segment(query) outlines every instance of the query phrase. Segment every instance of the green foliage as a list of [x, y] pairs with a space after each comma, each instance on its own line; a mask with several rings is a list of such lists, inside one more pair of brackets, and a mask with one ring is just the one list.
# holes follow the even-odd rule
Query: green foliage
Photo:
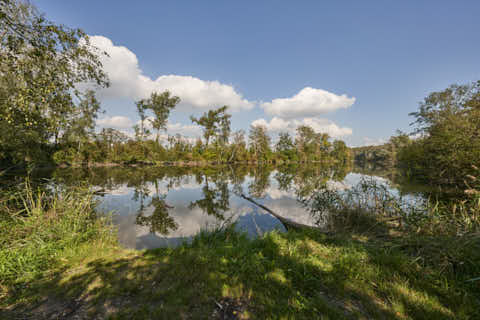
[[31, 4], [18, 0], [2, 0], [0, 8], [0, 44], [0, 162], [18, 164], [34, 161], [50, 150], [46, 147], [52, 138], [56, 143], [65, 132], [80, 134], [78, 125], [89, 126], [90, 120], [94, 119], [98, 106], [91, 92], [79, 90], [78, 84], [87, 82], [102, 86], [108, 85], [105, 74], [101, 69], [98, 50], [90, 45], [88, 37], [83, 31], [53, 24], [40, 15]]
[[397, 134], [391, 137], [387, 143], [381, 145], [371, 146], [367, 146], [352, 148], [353, 157], [355, 161], [355, 163], [361, 166], [365, 166], [368, 164], [383, 168], [384, 169], [397, 167], [401, 151], [412, 144], [413, 140], [406, 134], [397, 130]]
[[214, 110], [210, 110], [202, 115], [200, 118], [190, 117], [192, 122], [197, 124], [203, 128], [203, 133], [205, 140], [206, 146], [208, 147], [211, 138], [215, 138], [218, 143], [223, 145], [227, 143], [229, 138], [231, 129], [231, 125], [230, 121], [231, 115], [225, 113], [229, 106], [224, 106]]
[[[68, 316], [81, 318], [96, 317], [101, 318], [174, 317], [180, 313], [186, 317], [208, 318], [213, 314], [236, 313], [238, 317], [262, 318], [323, 318], [462, 319], [475, 318], [478, 308], [478, 277], [480, 273], [480, 243], [477, 230], [466, 226], [458, 213], [457, 226], [444, 220], [440, 213], [454, 208], [430, 208], [425, 213], [421, 202], [414, 213], [399, 195], [390, 193], [385, 185], [366, 180], [350, 190], [337, 191], [321, 188], [332, 176], [341, 181], [344, 177], [342, 166], [288, 165], [275, 169], [275, 179], [282, 190], [293, 190], [297, 195], [317, 201], [308, 203], [318, 209], [320, 203], [333, 220], [334, 231], [310, 229], [266, 234], [257, 240], [249, 240], [224, 221], [221, 229], [203, 233], [179, 247], [134, 252], [108, 246], [100, 247], [92, 244], [97, 240], [95, 236], [59, 251], [49, 251], [56, 256], [42, 262], [40, 277], [20, 276], [14, 282], [0, 283], [0, 318], [38, 318], [45, 309], [51, 314], [62, 314], [66, 304], [75, 306]], [[177, 227], [165, 198], [157, 191], [148, 202], [149, 192], [156, 192], [147, 186], [164, 180], [167, 189], [178, 187], [187, 175], [204, 185], [202, 199], [191, 204], [208, 214], [223, 217], [225, 210], [229, 210], [230, 182], [236, 190], [244, 184], [249, 170], [244, 167], [224, 165], [204, 168], [171, 166], [165, 167], [110, 168], [68, 169], [63, 176], [71, 182], [80, 180], [89, 171], [89, 183], [106, 189], [127, 184], [135, 189], [136, 200], [153, 210], [152, 215], [139, 211], [137, 222], [155, 232], [166, 234]], [[251, 194], [260, 197], [264, 196], [273, 167], [253, 166], [248, 190]], [[50, 211], [43, 208], [47, 219], [36, 219], [24, 229], [16, 227], [9, 233], [9, 238], [20, 235], [35, 224], [38, 235], [47, 224]], [[64, 206], [52, 206], [45, 200], [40, 207], [72, 208], [82, 203], [81, 197], [75, 196], [77, 203], [68, 201]], [[57, 234], [66, 236], [63, 228], [50, 226], [56, 233], [51, 237], [59, 243]], [[23, 204], [10, 201], [8, 207], [16, 213]], [[32, 242], [31, 247], [42, 253], [41, 242]], [[89, 250], [78, 252], [78, 245], [88, 246]], [[401, 226], [395, 218], [399, 216], [406, 218]], [[476, 177], [471, 177], [472, 191]], [[426, 216], [423, 222], [415, 217]], [[72, 256], [64, 253], [72, 249]], [[457, 213], [462, 210], [457, 202]], [[42, 307], [30, 308], [38, 303]], [[104, 308], [114, 304], [116, 308]]]
[[344, 141], [339, 140], [335, 140], [333, 143], [333, 149], [331, 154], [333, 158], [341, 162], [342, 163], [349, 163], [351, 160], [351, 154], [349, 149], [346, 145]]
[[472, 165], [480, 167], [480, 81], [467, 85], [453, 85], [443, 91], [431, 93], [420, 105], [419, 111], [412, 113], [416, 120], [417, 133], [422, 134], [420, 138], [401, 150], [399, 157], [402, 166], [409, 169], [413, 175], [423, 179], [433, 185], [440, 186], [446, 189], [452, 189], [457, 192], [462, 192], [467, 186], [465, 182], [466, 177], [475, 173]]
[[159, 132], [161, 130], [166, 130], [167, 121], [170, 113], [180, 101], [180, 98], [176, 96], [171, 96], [170, 91], [166, 91], [160, 94], [155, 92], [151, 94], [150, 98], [146, 99], [142, 99], [136, 102], [137, 109], [139, 113], [141, 119], [142, 127], [143, 129], [145, 118], [145, 110], [150, 110], [154, 113], [154, 118], [149, 120], [153, 128], [153, 129], [157, 130], [157, 135], [156, 140], [158, 144]]
[[468, 200], [451, 199], [446, 201], [428, 197], [414, 201], [406, 199], [389, 191], [388, 186], [373, 179], [363, 179], [356, 185], [346, 190], [339, 191], [323, 185], [314, 192], [301, 197], [301, 201], [318, 221], [332, 224], [332, 230], [343, 229], [350, 227], [358, 229], [363, 227], [369, 230], [375, 229], [377, 223], [372, 223], [373, 220], [380, 219], [397, 222], [403, 232], [430, 236], [437, 235], [443, 235], [451, 237], [476, 235], [480, 228], [480, 192], [476, 189], [470, 189], [471, 196]]
[[114, 235], [105, 219], [99, 219], [94, 211], [95, 203], [92, 193], [81, 189], [65, 190], [57, 190], [52, 194], [48, 194], [44, 191], [36, 190], [26, 181], [23, 191], [15, 191], [9, 192], [3, 189], [0, 205], [0, 227], [2, 231], [0, 235], [0, 285], [20, 281], [27, 281], [42, 275], [60, 262], [59, 260], [66, 251], [71, 251], [82, 245], [87, 243], [91, 245], [96, 242], [113, 243]]
[[[280, 134], [279, 140], [275, 145], [275, 152], [271, 148], [271, 139], [264, 127], [253, 127], [249, 134], [249, 147], [245, 140], [245, 131], [240, 130], [230, 134], [228, 139], [221, 138], [222, 131], [220, 126], [214, 140], [207, 145], [202, 139], [198, 138], [194, 141], [179, 134], [168, 136], [166, 143], [160, 143], [146, 138], [149, 133], [147, 129], [141, 125], [135, 126], [136, 132], [135, 140], [112, 128], [105, 128], [99, 133], [94, 135], [90, 133], [90, 139], [80, 140], [82, 144], [70, 142], [62, 144], [60, 149], [54, 154], [53, 158], [56, 163], [78, 164], [92, 162], [108, 162], [128, 164], [136, 163], [153, 164], [160, 164], [164, 162], [193, 162], [200, 163], [207, 162], [224, 163], [247, 162], [274, 162], [285, 163], [301, 161], [341, 162], [345, 164], [351, 161], [350, 151], [343, 141], [335, 141], [331, 145], [328, 135], [313, 133], [323, 144], [313, 144], [311, 151], [299, 153], [298, 148], [287, 133]], [[328, 146], [324, 148], [318, 147], [321, 145]], [[145, 112], [143, 120], [147, 120]], [[146, 109], [141, 108], [143, 113]]]
[[304, 125], [297, 127], [296, 145], [299, 156], [302, 161], [307, 161], [311, 160], [316, 161], [324, 160], [328, 157], [331, 147], [328, 134], [322, 133], [316, 133], [311, 127]]
[[[100, 61], [100, 56], [107, 54], [90, 45], [88, 37], [83, 31], [53, 24], [40, 15], [32, 5], [22, 0], [3, 0], [0, 9], [0, 25], [5, 32], [0, 35], [1, 46], [0, 51], [0, 160], [0, 166], [7, 167], [18, 165], [54, 163], [59, 164], [86, 165], [97, 162], [131, 164], [135, 163], [158, 164], [165, 162], [248, 162], [347, 161], [345, 146], [337, 143], [337, 148], [332, 147], [328, 134], [316, 133], [312, 128], [305, 126], [300, 127], [294, 143], [288, 134], [282, 134], [273, 152], [270, 139], [265, 127], [252, 127], [248, 135], [248, 147], [245, 139], [246, 133], [242, 130], [231, 133], [231, 115], [227, 113], [227, 106], [205, 112], [200, 118], [191, 117], [192, 122], [202, 126], [204, 142], [199, 139], [194, 143], [179, 135], [169, 136], [167, 141], [159, 141], [160, 131], [166, 130], [168, 117], [180, 100], [177, 96], [172, 96], [168, 90], [162, 93], [153, 92], [149, 97], [135, 102], [140, 121], [139, 125], [134, 125], [135, 141], [115, 129], [107, 128], [95, 134], [95, 123], [101, 107], [92, 90], [85, 89], [84, 83], [107, 87], [108, 83]], [[156, 132], [155, 144], [150, 138], [150, 127]]]
[[271, 147], [270, 149], [271, 139], [269, 135], [268, 135], [266, 127], [261, 125], [252, 125], [250, 129], [249, 137], [250, 151], [253, 155], [255, 160], [260, 161], [269, 161], [271, 154]]
[[283, 160], [290, 160], [294, 161], [297, 160], [296, 157], [296, 152], [294, 143], [291, 137], [288, 133], [284, 132], [279, 134], [279, 139], [275, 146], [275, 150]]
[[[445, 260], [429, 260], [438, 257], [438, 239], [393, 237], [386, 234], [365, 233], [361, 235], [339, 232], [328, 236], [316, 230], [292, 231], [285, 233], [270, 233], [259, 239], [250, 240], [230, 227], [199, 234], [191, 244], [185, 244], [175, 249], [165, 248], [142, 252], [110, 251], [86, 259], [59, 273], [57, 277], [33, 283], [36, 291], [28, 287], [24, 290], [25, 302], [17, 306], [9, 316], [17, 318], [39, 317], [41, 311], [60, 312], [62, 307], [75, 301], [76, 307], [70, 315], [75, 317], [118, 318], [176, 318], [180, 314], [186, 318], [210, 318], [214, 315], [220, 317], [266, 319], [465, 319], [475, 318], [479, 308], [478, 289], [473, 282], [467, 282], [475, 269], [468, 269], [459, 264], [461, 273], [457, 273], [439, 263]], [[469, 265], [478, 260], [478, 252], [470, 245], [468, 250], [454, 256]], [[51, 297], [40, 301], [42, 308], [31, 310], [31, 301], [45, 296]], [[18, 292], [7, 294], [7, 301], [11, 301]], [[442, 245], [452, 244], [443, 240]], [[104, 307], [114, 305], [115, 309]]]

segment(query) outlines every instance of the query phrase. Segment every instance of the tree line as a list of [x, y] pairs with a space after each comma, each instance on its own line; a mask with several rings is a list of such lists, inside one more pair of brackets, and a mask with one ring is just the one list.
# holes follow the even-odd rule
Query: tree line
[[172, 96], [169, 91], [152, 93], [149, 97], [135, 102], [141, 123], [133, 128], [135, 133], [132, 137], [112, 128], [105, 128], [100, 132], [96, 132], [96, 123], [101, 107], [93, 90], [85, 89], [85, 83], [100, 87], [109, 87], [108, 77], [102, 69], [101, 57], [107, 54], [90, 44], [88, 36], [82, 30], [55, 24], [49, 21], [29, 2], [18, 0], [0, 0], [0, 123], [0, 166], [5, 167], [44, 163], [68, 163], [117, 162], [121, 163], [171, 161], [209, 161], [224, 162], [247, 161], [330, 161], [334, 159], [345, 162], [349, 159], [348, 147], [341, 141], [331, 142], [328, 135], [314, 132], [312, 128], [304, 126], [298, 128], [296, 139], [283, 132], [274, 146], [264, 126], [252, 126], [247, 138], [245, 131], [231, 132], [231, 115], [227, 113], [227, 106], [208, 111], [198, 118], [191, 116], [191, 122], [203, 128], [203, 139], [189, 140], [179, 135], [169, 136], [165, 144], [160, 142], [160, 133], [166, 130], [169, 114], [180, 101], [180, 97]]
[[408, 134], [400, 132], [390, 138], [388, 142], [382, 145], [361, 147], [352, 149], [354, 159], [356, 163], [362, 165], [370, 163], [386, 168], [396, 167], [402, 170], [403, 174], [413, 179], [453, 193], [466, 193], [480, 198], [480, 143], [480, 80], [462, 85], [454, 84], [443, 90], [429, 94], [420, 104], [417, 111], [410, 113], [414, 118], [412, 134]]
[[130, 164], [137, 163], [181, 162], [213, 162], [222, 163], [245, 162], [334, 162], [349, 163], [351, 159], [349, 149], [343, 141], [338, 140], [332, 141], [328, 134], [315, 132], [310, 126], [298, 126], [295, 137], [287, 132], [280, 133], [278, 140], [274, 144], [264, 125], [251, 125], [248, 135], [244, 130], [231, 131], [231, 115], [227, 113], [228, 106], [210, 110], [198, 117], [190, 116], [191, 122], [202, 128], [202, 137], [188, 138], [181, 135], [167, 135], [166, 140], [160, 139], [161, 132], [168, 133], [167, 128], [168, 116], [180, 101], [179, 97], [171, 95], [169, 90], [161, 93], [153, 92], [148, 99], [142, 99], [136, 102], [137, 109], [140, 119], [139, 123], [134, 126], [134, 137], [113, 128], [105, 128], [100, 132], [92, 135], [88, 143], [83, 145], [83, 149], [79, 150], [77, 144], [67, 144], [53, 154], [53, 158], [56, 163], [81, 163], [104, 162]]

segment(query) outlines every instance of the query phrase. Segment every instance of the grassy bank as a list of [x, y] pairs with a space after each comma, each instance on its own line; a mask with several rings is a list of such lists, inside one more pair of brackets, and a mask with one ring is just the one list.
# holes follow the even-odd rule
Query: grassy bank
[[2, 221], [2, 232], [0, 318], [45, 319], [69, 318], [162, 319], [216, 318], [221, 319], [335, 319], [348, 318], [371, 319], [476, 319], [480, 308], [480, 281], [475, 280], [480, 274], [480, 244], [476, 233], [458, 235], [406, 232], [395, 223], [369, 214], [342, 216], [336, 233], [327, 234], [314, 230], [292, 230], [286, 233], [270, 233], [259, 239], [249, 240], [232, 228], [198, 235], [193, 242], [174, 249], [160, 249], [145, 251], [132, 251], [119, 248], [112, 240], [111, 230], [104, 221], [92, 218], [92, 199], [88, 193], [61, 193], [48, 204], [27, 200], [26, 206], [32, 212]]
[[76, 255], [64, 255], [65, 260], [47, 275], [29, 282], [17, 281], [14, 289], [7, 289], [2, 300], [5, 316], [21, 316], [34, 319], [78, 316], [82, 318], [104, 317], [108, 315], [116, 319], [235, 318], [259, 319], [266, 318], [332, 319], [347, 318], [431, 319], [472, 319], [478, 316], [479, 282], [467, 281], [478, 269], [478, 252], [471, 251], [472, 256], [464, 261], [445, 262], [440, 252], [444, 245], [452, 246], [451, 239], [411, 239], [390, 235], [370, 237], [365, 234], [340, 234], [329, 236], [313, 231], [291, 231], [285, 234], [270, 234], [261, 239], [250, 241], [230, 229], [225, 231], [197, 237], [193, 243], [176, 249], [160, 249], [142, 252], [125, 251], [117, 248], [93, 245], [78, 251]]
[[109, 224], [107, 218], [99, 218], [94, 210], [95, 202], [93, 194], [85, 189], [77, 188], [70, 190], [36, 190], [27, 182], [17, 186], [15, 190], [2, 190], [2, 195], [0, 203], [0, 294], [2, 299], [7, 298], [18, 289], [22, 290], [39, 280], [58, 270], [68, 261], [74, 257], [83, 255], [94, 248], [114, 245], [116, 236], [114, 231]]

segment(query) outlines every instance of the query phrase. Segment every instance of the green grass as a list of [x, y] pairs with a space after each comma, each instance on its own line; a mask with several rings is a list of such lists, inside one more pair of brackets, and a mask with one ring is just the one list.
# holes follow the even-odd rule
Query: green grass
[[54, 198], [31, 193], [21, 198], [27, 211], [20, 214], [5, 213], [2, 223], [0, 262], [1, 273], [0, 318], [54, 319], [61, 318], [160, 319], [343, 319], [479, 319], [480, 301], [480, 260], [479, 234], [457, 235], [407, 232], [393, 223], [377, 220], [378, 216], [348, 212], [349, 221], [343, 220], [336, 233], [326, 234], [314, 229], [270, 233], [251, 241], [232, 227], [198, 235], [191, 244], [185, 244], [177, 248], [136, 251], [121, 249], [112, 240], [112, 231], [108, 224], [92, 215], [92, 198], [87, 192], [59, 193]]
[[[3, 307], [9, 307], [10, 312], [36, 316], [41, 311], [53, 318], [65, 310], [73, 309], [73, 314], [89, 317], [100, 316], [115, 319], [160, 319], [221, 317], [226, 314], [238, 319], [332, 319], [351, 318], [368, 319], [372, 318], [401, 319], [472, 319], [478, 316], [479, 304], [479, 282], [465, 282], [470, 275], [455, 272], [433, 260], [428, 262], [422, 252], [438, 239], [413, 239], [393, 235], [347, 234], [325, 235], [314, 230], [267, 234], [262, 239], [250, 240], [230, 228], [210, 234], [200, 234], [191, 244], [172, 249], [159, 249], [139, 252], [106, 247], [100, 248], [92, 246], [79, 250], [51, 275], [38, 280], [24, 288], [6, 294]], [[479, 272], [478, 252], [462, 271]]]
[[0, 202], [0, 284], [4, 289], [7, 285], [13, 285], [31, 282], [41, 277], [61, 264], [66, 255], [74, 256], [83, 245], [102, 244], [106, 245], [115, 243], [115, 235], [106, 218], [98, 218], [94, 210], [95, 203], [92, 193], [81, 189], [65, 190], [48, 194], [43, 191], [34, 191], [27, 181], [24, 191], [5, 193]]

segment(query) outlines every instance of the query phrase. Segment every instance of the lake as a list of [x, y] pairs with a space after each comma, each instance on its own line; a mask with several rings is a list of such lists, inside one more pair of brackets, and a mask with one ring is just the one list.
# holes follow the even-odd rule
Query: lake
[[252, 238], [273, 230], [286, 231], [281, 222], [254, 204], [240, 197], [240, 194], [245, 194], [282, 216], [296, 222], [308, 225], [322, 225], [321, 220], [311, 214], [297, 199], [313, 194], [322, 184], [337, 190], [347, 189], [365, 178], [374, 179], [380, 183], [387, 185], [392, 192], [405, 194], [411, 197], [417, 197], [419, 191], [410, 186], [393, 184], [387, 172], [364, 172], [341, 166], [329, 166], [314, 164], [302, 164], [286, 166], [264, 166], [164, 167], [57, 168], [48, 175], [55, 184], [72, 185], [84, 180], [98, 192], [98, 208], [100, 212], [112, 212], [113, 222], [118, 229], [119, 242], [124, 247], [136, 249], [148, 249], [162, 247], [173, 247], [190, 240], [202, 230], [212, 230], [234, 222], [237, 229], [247, 233]]

